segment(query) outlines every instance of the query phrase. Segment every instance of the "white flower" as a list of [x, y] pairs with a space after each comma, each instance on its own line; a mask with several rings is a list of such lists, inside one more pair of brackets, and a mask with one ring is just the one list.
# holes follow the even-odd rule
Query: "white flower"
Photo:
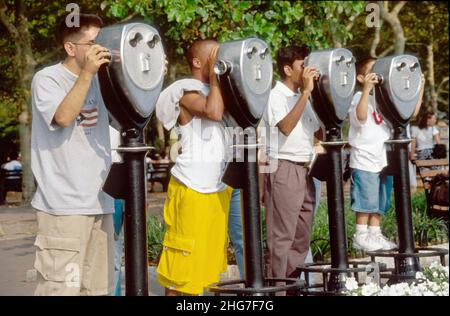
[[373, 283], [369, 283], [369, 284], [363, 286], [362, 289], [361, 294], [364, 296], [375, 296], [380, 290], [380, 289], [377, 285]]
[[439, 262], [433, 262], [429, 267], [425, 268], [423, 272], [416, 272], [416, 279], [418, 280], [409, 284], [405, 282], [391, 285], [392, 286], [386, 285], [380, 288], [377, 284], [371, 283], [365, 285], [359, 288], [355, 278], [348, 278], [346, 281], [347, 295], [351, 295], [356, 296], [360, 295], [367, 296], [442, 296], [449, 296], [449, 281], [448, 274], [449, 270], [447, 266], [443, 267]]
[[358, 282], [354, 279], [356, 278], [351, 277], [349, 278], [347, 278], [345, 285], [346, 289], [350, 291], [352, 291], [358, 289]]

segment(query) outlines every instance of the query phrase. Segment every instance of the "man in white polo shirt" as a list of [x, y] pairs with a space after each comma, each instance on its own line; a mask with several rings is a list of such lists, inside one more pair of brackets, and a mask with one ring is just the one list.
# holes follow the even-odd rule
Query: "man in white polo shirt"
[[278, 81], [271, 92], [265, 118], [266, 123], [276, 135], [271, 135], [270, 140], [277, 136], [278, 144], [268, 143], [268, 155], [272, 165], [275, 160], [279, 167], [273, 172], [266, 174], [264, 199], [265, 203], [268, 256], [266, 269], [268, 277], [292, 277], [297, 267], [304, 263], [309, 247], [314, 206], [315, 202], [315, 189], [312, 177], [308, 175], [307, 164], [311, 161], [313, 154], [313, 141], [316, 132], [320, 131], [319, 121], [316, 117], [308, 100], [314, 87], [313, 82], [317, 75], [317, 69], [310, 67], [303, 67], [304, 59], [309, 53], [309, 49], [305, 46], [293, 46], [280, 49], [277, 55], [277, 64], [282, 81]]

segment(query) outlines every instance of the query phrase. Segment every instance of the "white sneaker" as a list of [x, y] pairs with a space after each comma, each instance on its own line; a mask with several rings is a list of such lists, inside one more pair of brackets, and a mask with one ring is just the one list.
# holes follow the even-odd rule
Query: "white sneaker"
[[381, 250], [383, 246], [378, 242], [377, 243], [377, 239], [369, 238], [372, 236], [367, 232], [363, 233], [355, 233], [353, 237], [353, 248], [355, 249], [367, 251], [372, 251]]
[[374, 234], [370, 234], [370, 236], [369, 238], [373, 240], [382, 246], [381, 250], [392, 250], [397, 249], [397, 245], [393, 242], [391, 241], [387, 238], [381, 233], [378, 233]]

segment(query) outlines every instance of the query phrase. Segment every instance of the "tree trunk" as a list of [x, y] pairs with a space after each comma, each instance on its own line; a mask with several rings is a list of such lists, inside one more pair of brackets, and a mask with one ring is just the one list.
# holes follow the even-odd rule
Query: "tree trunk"
[[21, 150], [24, 164], [23, 165], [23, 184], [22, 189], [24, 202], [29, 202], [34, 194], [35, 188], [35, 183], [31, 168], [31, 101], [30, 91], [32, 78], [35, 72], [36, 62], [33, 55], [31, 36], [29, 32], [27, 18], [25, 17], [23, 8], [18, 13], [18, 28], [21, 38], [22, 53], [20, 67], [21, 76], [20, 77], [21, 92], [22, 96], [21, 113], [19, 117], [20, 128]]
[[371, 44], [370, 51], [370, 56], [373, 58], [377, 58], [377, 55], [376, 50], [380, 41], [380, 36], [382, 24], [381, 22], [379, 27], [375, 27], [375, 31], [373, 40]]
[[[167, 73], [169, 80], [170, 83], [174, 82], [176, 78], [177, 72], [177, 63], [173, 63], [168, 66], [168, 73]], [[163, 146], [166, 146], [165, 138], [164, 129], [162, 125], [158, 119], [156, 123], [156, 128], [158, 137], [162, 142]]]
[[14, 57], [17, 68], [17, 72], [19, 87], [19, 95], [17, 101], [20, 109], [19, 122], [20, 151], [22, 158], [23, 181], [22, 190], [23, 202], [29, 202], [35, 190], [34, 180], [31, 169], [31, 106], [30, 89], [32, 76], [34, 75], [36, 63], [32, 51], [31, 38], [28, 27], [28, 22], [25, 16], [25, 7], [23, 1], [18, 0], [15, 4], [15, 20], [6, 14], [7, 8], [4, 1], [0, 1], [0, 20], [6, 27], [10, 35], [16, 43], [16, 52]]
[[401, 1], [397, 2], [394, 8], [389, 12], [388, 9], [388, 1], [379, 1], [380, 11], [380, 15], [383, 20], [389, 23], [391, 27], [394, 34], [395, 40], [395, 54], [403, 54], [404, 52], [406, 40], [404, 34], [403, 28], [399, 19], [398, 14], [402, 8], [406, 3], [406, 1]]
[[438, 107], [438, 95], [435, 86], [434, 64], [434, 59], [433, 44], [432, 39], [429, 44], [427, 46], [427, 70], [428, 70], [427, 74], [430, 92], [430, 97], [432, 109], [433, 113], [437, 113]]
[[156, 120], [156, 126], [158, 138], [160, 139], [163, 145], [163, 148], [166, 144], [165, 143], [165, 138], [164, 129], [160, 121], [158, 120]]

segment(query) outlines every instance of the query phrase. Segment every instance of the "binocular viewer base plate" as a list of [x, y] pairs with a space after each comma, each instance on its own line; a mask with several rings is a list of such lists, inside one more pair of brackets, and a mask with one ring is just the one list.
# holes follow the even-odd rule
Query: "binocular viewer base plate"
[[[300, 278], [303, 272], [306, 284], [305, 288], [300, 291], [301, 294], [305, 296], [337, 296], [344, 295], [345, 287], [337, 290], [330, 290], [327, 282], [330, 278], [331, 274], [345, 274], [350, 277], [352, 275], [358, 282], [359, 278], [358, 273], [363, 273], [368, 272], [367, 267], [375, 262], [372, 261], [348, 261], [349, 267], [347, 268], [332, 268], [330, 262], [319, 262], [307, 264], [304, 266], [296, 268]], [[312, 273], [317, 274], [321, 274], [323, 282], [311, 285], [309, 280]], [[381, 263], [379, 266], [380, 272], [388, 271], [386, 264]]]
[[[434, 247], [419, 247], [414, 249], [414, 253], [402, 253], [394, 251], [378, 251], [366, 252], [366, 254], [370, 256], [372, 262], [375, 262], [375, 258], [379, 257], [390, 258], [394, 259], [395, 268], [388, 269], [392, 272], [389, 274], [380, 274], [380, 278], [389, 279], [388, 283], [391, 284], [402, 282], [405, 282], [409, 283], [415, 280], [415, 271], [397, 272], [403, 269], [402, 265], [405, 261], [409, 259], [417, 263], [420, 272], [422, 270], [419, 265], [419, 258], [430, 257], [439, 257], [441, 265], [445, 266], [445, 257], [450, 252], [446, 249]], [[416, 265], [411, 267], [416, 268]]]
[[[265, 286], [260, 288], [253, 288], [245, 287], [245, 280], [240, 279], [221, 282], [214, 284], [207, 288], [207, 291], [210, 292], [215, 293], [216, 296], [223, 294], [243, 296], [264, 295], [272, 295], [276, 293], [287, 291], [299, 291], [305, 286], [305, 282], [301, 280], [293, 278], [265, 278], [264, 281]], [[285, 282], [287, 285], [271, 285], [279, 282]]]

